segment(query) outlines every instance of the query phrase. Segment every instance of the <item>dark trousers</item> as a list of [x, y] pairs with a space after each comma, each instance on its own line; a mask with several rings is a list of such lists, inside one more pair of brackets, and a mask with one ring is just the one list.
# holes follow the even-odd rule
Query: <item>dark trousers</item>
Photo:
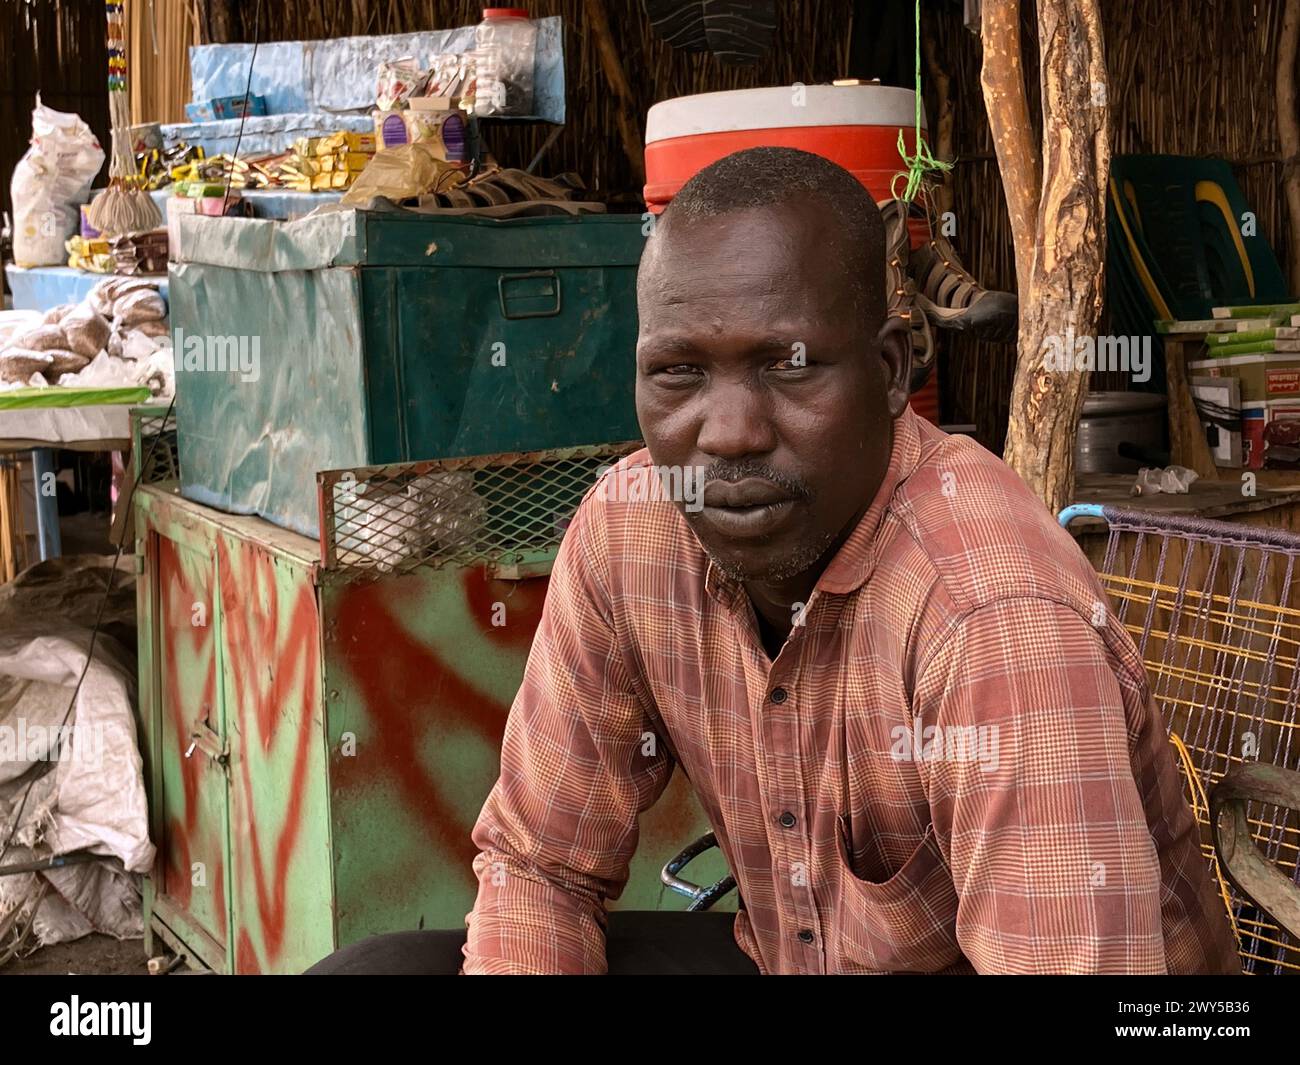
[[[734, 914], [721, 912], [616, 911], [609, 914], [606, 950], [610, 975], [758, 975], [756, 965], [736, 946], [732, 933]], [[377, 935], [348, 946], [326, 957], [307, 971], [308, 975], [456, 975], [462, 963], [466, 930], [414, 931]]]

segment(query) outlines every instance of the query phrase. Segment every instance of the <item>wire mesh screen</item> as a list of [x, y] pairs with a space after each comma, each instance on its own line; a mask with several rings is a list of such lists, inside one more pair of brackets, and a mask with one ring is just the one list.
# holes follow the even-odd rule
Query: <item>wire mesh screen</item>
[[517, 454], [505, 454], [334, 471], [318, 475], [322, 525], [322, 561], [326, 570], [373, 576], [422, 568], [488, 566], [507, 574], [547, 565], [553, 558], [569, 522], [582, 499], [602, 471], [642, 445], [625, 443]]
[[166, 407], [135, 407], [130, 412], [134, 450], [133, 461], [134, 473], [138, 483], [152, 484], [179, 479], [179, 467], [176, 418], [174, 413], [168, 416]]
[[[1260, 761], [1290, 769], [1300, 768], [1300, 745], [1297, 741], [1297, 651], [1300, 645], [1300, 589], [1296, 588], [1300, 537], [1276, 530], [1107, 509], [1110, 532], [1100, 576], [1146, 664], [1154, 693], [1179, 754], [1189, 800], [1202, 827], [1202, 844], [1207, 860], [1218, 870], [1209, 830], [1208, 789], [1236, 764]], [[1300, 944], [1224, 882], [1246, 972], [1276, 974], [1300, 972]], [[1294, 883], [1300, 882], [1300, 813], [1256, 802], [1246, 810], [1256, 846]]]

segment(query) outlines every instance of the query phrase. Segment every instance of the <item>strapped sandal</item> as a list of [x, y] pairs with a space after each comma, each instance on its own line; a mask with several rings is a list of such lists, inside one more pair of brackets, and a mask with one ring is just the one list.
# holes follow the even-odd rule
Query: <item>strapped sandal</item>
[[891, 199], [878, 204], [885, 225], [886, 279], [886, 312], [888, 316], [906, 317], [910, 321], [912, 344], [912, 371], [910, 381], [910, 391], [915, 392], [927, 382], [934, 364], [936, 351], [929, 321], [917, 308], [917, 288], [908, 272], [910, 257], [910, 235], [908, 227], [908, 205], [901, 200]]
[[[978, 339], [1014, 343], [1018, 328], [1018, 300], [1015, 294], [985, 289], [963, 265], [947, 238], [941, 235], [933, 235], [927, 243], [911, 253], [912, 273], [919, 289], [917, 303], [933, 324], [941, 328], [969, 332]], [[931, 221], [932, 234], [941, 232]]]

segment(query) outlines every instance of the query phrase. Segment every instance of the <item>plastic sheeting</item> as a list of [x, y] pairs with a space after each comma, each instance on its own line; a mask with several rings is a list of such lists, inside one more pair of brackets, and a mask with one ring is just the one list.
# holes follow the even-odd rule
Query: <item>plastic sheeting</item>
[[[239, 190], [243, 202], [255, 218], [282, 220], [296, 220], [325, 204], [337, 203], [344, 193], [335, 190], [312, 192], [303, 192], [286, 189]], [[166, 218], [168, 200], [173, 193], [169, 187], [150, 194], [162, 214]]]
[[[80, 302], [94, 286], [110, 275], [96, 274], [67, 267], [41, 267], [27, 269], [7, 264], [5, 269], [13, 299], [13, 308], [45, 311], [62, 304]], [[166, 277], [151, 277], [150, 281], [158, 285], [162, 299], [167, 300]]]
[[[198, 218], [185, 220], [181, 248], [203, 249], [205, 259], [241, 264], [241, 268], [209, 262], [172, 265], [171, 320], [177, 345], [177, 412], [183, 497], [230, 512], [259, 515], [314, 539], [319, 534], [315, 479], [317, 470], [363, 465], [368, 450], [365, 411], [356, 398], [364, 394], [359, 271], [347, 266], [323, 269], [355, 242], [354, 212], [340, 212], [319, 218], [283, 223]], [[246, 381], [237, 370], [185, 370], [185, 338], [228, 334], [237, 322], [245, 344], [258, 352], [257, 379]], [[291, 423], [283, 415], [291, 409], [299, 414]]]
[[[311, 270], [334, 266], [355, 265], [361, 262], [363, 243], [356, 210], [339, 210], [286, 223], [260, 219], [235, 220], [199, 215], [183, 217], [181, 221], [179, 247], [172, 249], [173, 261], [179, 263], [200, 263], [266, 273], [294, 270]], [[174, 282], [177, 275], [174, 266], [171, 278]]]
[[[241, 119], [229, 119], [200, 123], [188, 122], [162, 125], [165, 146], [170, 148], [181, 142], [202, 147], [208, 155], [237, 152], [242, 157], [253, 157], [289, 151], [297, 138], [329, 135], [341, 129], [362, 133], [375, 131], [372, 115], [307, 113], [297, 111], [263, 116], [249, 116], [244, 121], [242, 137], [240, 133]], [[262, 66], [263, 58], [259, 50], [258, 67]], [[239, 46], [209, 46], [214, 47], [243, 47]]]
[[[335, 112], [374, 108], [377, 71], [380, 61], [412, 56], [426, 68], [437, 54], [466, 52], [475, 48], [475, 26], [447, 30], [259, 45], [251, 78], [251, 92], [265, 96], [272, 116], [287, 112]], [[193, 100], [242, 95], [249, 83], [249, 64], [253, 57], [253, 46], [246, 44], [200, 45], [189, 49]], [[565, 89], [561, 18], [549, 17], [535, 20], [538, 32], [534, 73], [536, 118], [558, 124], [565, 122]]]
[[[148, 812], [135, 729], [134, 580], [129, 560], [120, 565], [92, 659], [64, 731], [64, 718], [86, 660], [91, 627], [111, 571], [111, 559], [86, 556], [41, 562], [0, 591], [0, 824], [10, 825], [29, 783], [30, 789], [6, 863], [83, 850], [115, 857], [129, 873], [148, 872], [156, 852], [148, 837]], [[45, 880], [52, 888], [42, 898], [34, 926], [38, 943], [53, 943], [98, 931], [124, 938], [142, 934], [139, 899], [129, 879], [119, 870], [96, 863], [0, 878], [0, 914], [33, 904]]]

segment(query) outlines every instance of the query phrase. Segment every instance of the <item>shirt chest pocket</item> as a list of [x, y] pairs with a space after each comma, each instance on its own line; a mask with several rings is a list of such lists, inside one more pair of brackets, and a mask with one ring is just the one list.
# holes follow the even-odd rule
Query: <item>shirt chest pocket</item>
[[894, 875], [879, 883], [862, 880], [855, 873], [846, 842], [848, 835], [844, 816], [838, 817], [837, 836], [840, 890], [835, 906], [835, 931], [832, 957], [837, 972], [937, 972], [955, 964], [963, 956], [954, 934], [959, 900], [931, 825], [920, 843]]

